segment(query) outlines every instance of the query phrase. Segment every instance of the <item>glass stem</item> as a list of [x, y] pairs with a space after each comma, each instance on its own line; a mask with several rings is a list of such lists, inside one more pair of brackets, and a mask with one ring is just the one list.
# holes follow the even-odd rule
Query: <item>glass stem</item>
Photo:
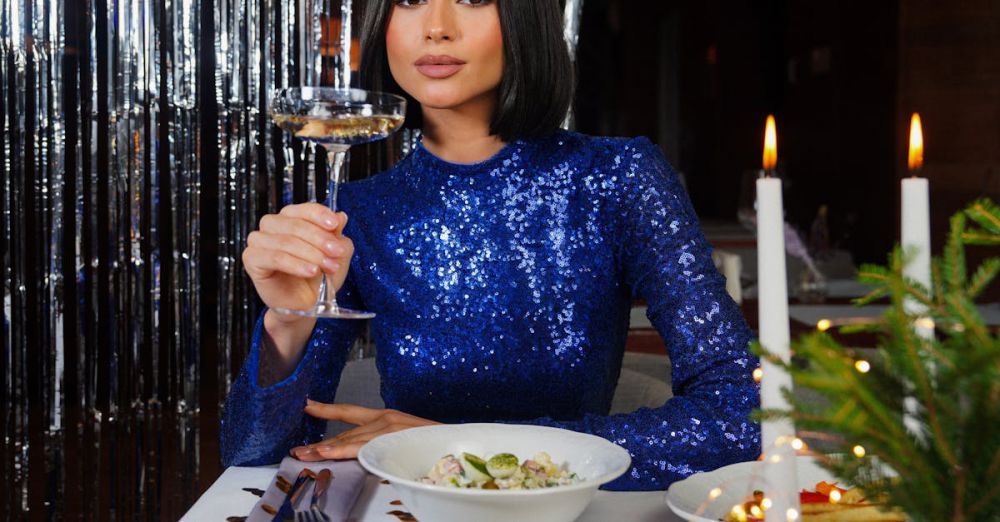
[[[327, 195], [329, 203], [329, 208], [335, 212], [337, 211], [337, 203], [338, 187], [349, 147], [344, 145], [332, 144], [326, 146], [329, 178]], [[316, 307], [329, 311], [337, 309], [336, 290], [328, 281], [327, 274], [323, 272], [319, 294], [319, 302]]]

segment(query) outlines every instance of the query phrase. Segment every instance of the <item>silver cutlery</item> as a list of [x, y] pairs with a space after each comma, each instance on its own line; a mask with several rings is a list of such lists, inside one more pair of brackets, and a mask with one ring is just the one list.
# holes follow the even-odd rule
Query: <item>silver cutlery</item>
[[294, 505], [305, 490], [305, 486], [307, 482], [317, 475], [307, 468], [300, 472], [294, 483], [288, 491], [279, 509], [272, 522], [283, 522], [286, 520], [292, 520], [295, 516]]
[[315, 518], [313, 522], [328, 522], [331, 518], [319, 508], [319, 502], [322, 498], [325, 507], [325, 497], [330, 485], [331, 480], [333, 479], [332, 472], [328, 469], [323, 469], [316, 475], [312, 497], [310, 503], [310, 510]]

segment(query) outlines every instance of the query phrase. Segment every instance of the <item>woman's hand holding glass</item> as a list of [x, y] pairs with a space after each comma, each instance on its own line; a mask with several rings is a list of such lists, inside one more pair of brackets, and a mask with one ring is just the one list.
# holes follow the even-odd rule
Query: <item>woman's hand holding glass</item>
[[[285, 206], [278, 214], [265, 215], [259, 222], [259, 230], [250, 233], [242, 258], [245, 270], [252, 280], [259, 296], [269, 308], [308, 309], [314, 305], [318, 297], [321, 273], [327, 273], [327, 284], [333, 285], [333, 290], [339, 290], [345, 281], [354, 249], [353, 242], [341, 233], [348, 220], [346, 213], [336, 213], [319, 202]], [[270, 313], [280, 322], [300, 322], [304, 317]]]

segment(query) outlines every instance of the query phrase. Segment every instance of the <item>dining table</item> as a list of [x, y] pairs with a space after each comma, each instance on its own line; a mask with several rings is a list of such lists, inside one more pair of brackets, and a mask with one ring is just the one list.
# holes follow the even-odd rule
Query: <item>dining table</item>
[[[253, 467], [229, 467], [222, 474], [196, 502], [182, 518], [182, 522], [235, 522], [248, 514], [260, 498], [258, 493], [266, 489], [274, 481], [278, 465]], [[617, 521], [640, 522], [678, 522], [683, 520], [670, 510], [665, 501], [665, 491], [608, 491], [600, 490], [576, 522], [602, 522]], [[400, 522], [400, 518], [389, 513], [393, 511], [405, 510], [405, 506], [392, 503], [400, 498], [394, 489], [374, 475], [369, 475], [348, 519], [351, 522]]]
[[[248, 514], [259, 499], [254, 493], [266, 489], [275, 477], [277, 466], [229, 467], [196, 502], [181, 520], [188, 521], [217, 521], [234, 520]], [[593, 500], [578, 520], [584, 522], [628, 521], [633, 522], [673, 522], [683, 520], [666, 506], [665, 491], [614, 492], [601, 490], [597, 492]], [[867, 290], [864, 286], [849, 280], [833, 281], [831, 295], [822, 303], [802, 303], [792, 299], [789, 307], [790, 323], [793, 337], [815, 330], [817, 322], [822, 319], [839, 320], [876, 320], [885, 310], [885, 304], [881, 303], [859, 308], [851, 304], [851, 298], [864, 294]], [[400, 508], [390, 503], [399, 499], [392, 488], [370, 474], [348, 520], [352, 522], [398, 522], [399, 518], [388, 513]], [[663, 354], [666, 350], [661, 337], [650, 325], [632, 324], [627, 345], [629, 351]], [[876, 346], [877, 338], [874, 334], [841, 335], [831, 330], [835, 338], [846, 345], [861, 348], [870, 348]], [[1000, 304], [980, 305], [980, 312], [987, 324], [996, 327], [1000, 326]], [[757, 321], [757, 305], [751, 290], [750, 297], [741, 304], [750, 327], [755, 329]], [[644, 313], [634, 314], [633, 321], [644, 319]]]

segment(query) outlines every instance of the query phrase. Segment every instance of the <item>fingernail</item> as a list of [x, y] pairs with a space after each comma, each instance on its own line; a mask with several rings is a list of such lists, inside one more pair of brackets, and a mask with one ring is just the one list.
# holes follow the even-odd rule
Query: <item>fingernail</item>
[[317, 267], [313, 265], [308, 265], [310, 266], [303, 267], [302, 272], [306, 275], [307, 275], [311, 276], [316, 274], [318, 268]]
[[326, 227], [331, 229], [336, 228], [337, 224], [337, 219], [335, 215], [331, 217], [327, 216], [329, 217], [324, 218], [324, 224]]
[[325, 244], [325, 249], [330, 253], [335, 256], [343, 254], [343, 248], [339, 245], [334, 242], [329, 242]]
[[312, 405], [317, 403], [317, 402], [309, 398], [307, 398], [306, 401], [307, 405]]
[[324, 258], [322, 262], [323, 268], [328, 272], [336, 272], [340, 267], [338, 263], [329, 258]]

